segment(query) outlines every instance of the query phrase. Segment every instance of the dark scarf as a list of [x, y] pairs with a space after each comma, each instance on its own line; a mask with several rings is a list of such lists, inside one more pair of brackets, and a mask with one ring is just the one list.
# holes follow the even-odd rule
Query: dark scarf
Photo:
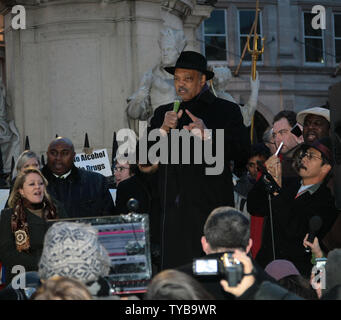
[[14, 210], [11, 219], [11, 228], [15, 238], [16, 249], [20, 252], [25, 250], [26, 251], [30, 249], [30, 240], [28, 231], [27, 214], [25, 208], [29, 209], [36, 210], [42, 209], [43, 214], [42, 217], [44, 220], [49, 219], [56, 219], [57, 217], [56, 210], [55, 206], [48, 201], [45, 197], [42, 202], [38, 204], [34, 204], [30, 203], [27, 199], [20, 197], [14, 208]]

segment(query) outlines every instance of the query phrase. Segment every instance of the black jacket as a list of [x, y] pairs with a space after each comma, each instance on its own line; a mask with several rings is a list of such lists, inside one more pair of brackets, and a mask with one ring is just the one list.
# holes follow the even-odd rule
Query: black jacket
[[267, 281], [260, 282], [256, 280], [254, 284], [244, 292], [241, 296], [236, 299], [241, 300], [304, 300], [302, 297], [298, 296], [294, 293], [291, 292], [279, 285], [273, 282]]
[[147, 174], [139, 172], [133, 176], [119, 183], [116, 193], [116, 206], [115, 211], [117, 215], [129, 213], [127, 202], [132, 198], [136, 199], [139, 204], [137, 212], [140, 213], [145, 213], [149, 215], [149, 219], [151, 242], [159, 244], [160, 242], [160, 213], [161, 211], [159, 195], [157, 190], [158, 172], [151, 174]]
[[[232, 294], [225, 292], [220, 284], [220, 280], [225, 277], [223, 275], [213, 276], [194, 275], [193, 270], [193, 263], [191, 263], [177, 268], [176, 269], [185, 273], [193, 277], [202, 284], [205, 289], [214, 296], [215, 299], [220, 300], [233, 300], [236, 298]], [[277, 282], [269, 275], [250, 257], [252, 261], [253, 265], [253, 271], [255, 275], [256, 280], [260, 283], [264, 281]], [[224, 253], [213, 253], [200, 258], [201, 259], [219, 259]]]
[[[229, 164], [229, 160], [246, 161], [249, 148], [249, 138], [246, 128], [243, 124], [242, 116], [239, 107], [233, 103], [216, 97], [207, 90], [202, 92], [190, 101], [182, 102], [179, 108], [183, 110], [183, 116], [179, 119], [177, 128], [181, 130], [183, 126], [193, 122], [184, 110], [187, 109], [195, 116], [202, 119], [208, 129], [212, 129], [212, 149], [214, 154], [216, 150], [216, 129], [224, 129], [223, 144], [218, 146], [217, 154], [224, 148], [223, 173], [216, 175], [207, 175], [205, 169], [214, 165], [208, 165], [203, 157], [201, 164], [194, 164], [194, 157], [193, 140], [190, 148], [184, 151], [190, 155], [190, 164], [182, 164], [182, 148], [171, 142], [170, 133], [168, 137], [169, 155], [173, 152], [174, 148], [178, 148], [180, 164], [159, 164], [159, 186], [162, 210], [162, 235], [163, 269], [182, 265], [189, 261], [193, 256], [200, 256], [202, 253], [200, 241], [206, 219], [212, 210], [220, 206], [234, 206], [232, 177]], [[173, 109], [173, 104], [159, 106], [155, 111], [151, 123], [150, 129], [160, 128], [163, 124], [165, 113]]]
[[[16, 249], [15, 241], [13, 233], [11, 229], [11, 217], [13, 212], [13, 208], [8, 208], [1, 211], [0, 224], [0, 260], [5, 268], [6, 284], [10, 283], [11, 279], [16, 275], [11, 273], [13, 266], [20, 265], [24, 267], [26, 271], [34, 271], [38, 270], [38, 263], [42, 252], [45, 233], [51, 224], [45, 220], [32, 213], [26, 209], [29, 236], [30, 238], [30, 247], [29, 252], [18, 252]], [[66, 218], [63, 210], [56, 203], [58, 218]]]
[[[306, 253], [303, 244], [303, 240], [306, 234], [309, 233], [309, 222], [312, 217], [316, 215], [320, 216], [323, 222], [322, 226], [317, 234], [320, 244], [323, 237], [330, 229], [336, 218], [336, 210], [333, 198], [329, 189], [323, 184], [313, 193], [306, 192], [295, 199], [296, 194], [300, 187], [300, 178], [294, 179], [290, 179], [288, 183], [283, 178], [283, 186], [279, 195], [271, 198], [272, 207], [274, 240], [275, 246], [275, 253], [276, 259], [285, 259], [291, 261], [297, 268], [303, 276], [309, 277], [313, 266], [311, 263], [311, 253]], [[271, 233], [271, 227], [269, 215], [269, 206], [268, 197], [264, 187], [263, 179], [260, 179], [252, 190], [248, 193], [247, 205], [248, 211], [253, 214], [265, 216], [263, 231], [262, 245], [256, 257], [256, 260], [264, 269], [267, 264], [273, 260]]]
[[73, 166], [71, 173], [66, 179], [59, 179], [54, 176], [47, 166], [43, 166], [42, 173], [48, 181], [47, 192], [55, 199], [61, 202], [64, 206], [69, 218], [87, 217], [111, 215], [114, 214], [114, 204], [109, 190], [107, 186], [106, 178], [101, 174], [80, 169]]

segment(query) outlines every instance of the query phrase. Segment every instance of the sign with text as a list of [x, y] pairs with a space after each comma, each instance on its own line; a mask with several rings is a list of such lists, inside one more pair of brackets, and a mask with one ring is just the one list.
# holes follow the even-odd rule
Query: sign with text
[[79, 168], [83, 168], [86, 170], [90, 171], [97, 172], [105, 176], [112, 176], [112, 172], [110, 163], [107, 151], [107, 149], [102, 149], [98, 150], [93, 150], [93, 152], [89, 154], [83, 153], [77, 153], [75, 156], [74, 162], [75, 166]]
[[9, 189], [0, 189], [0, 210], [4, 209], [4, 208], [9, 197]]

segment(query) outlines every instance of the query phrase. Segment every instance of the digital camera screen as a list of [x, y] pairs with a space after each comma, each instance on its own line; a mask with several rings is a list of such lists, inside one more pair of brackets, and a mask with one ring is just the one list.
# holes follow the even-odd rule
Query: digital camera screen
[[218, 261], [214, 259], [199, 259], [195, 261], [195, 265], [194, 272], [197, 274], [201, 274], [214, 275], [218, 273]]

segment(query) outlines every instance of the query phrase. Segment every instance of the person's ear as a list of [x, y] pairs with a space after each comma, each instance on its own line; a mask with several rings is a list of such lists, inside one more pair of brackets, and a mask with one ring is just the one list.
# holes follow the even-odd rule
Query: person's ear
[[203, 73], [202, 73], [200, 82], [201, 86], [204, 86], [207, 80], [206, 79], [206, 75]]
[[207, 241], [205, 236], [202, 236], [201, 239], [201, 243], [203, 251], [207, 254], [209, 254], [209, 245]]
[[250, 237], [249, 240], [248, 244], [246, 248], [246, 254], [248, 254], [251, 249], [253, 244], [253, 241]]
[[327, 175], [331, 169], [332, 168], [330, 164], [326, 163], [323, 165], [322, 165], [321, 169], [323, 174]]

